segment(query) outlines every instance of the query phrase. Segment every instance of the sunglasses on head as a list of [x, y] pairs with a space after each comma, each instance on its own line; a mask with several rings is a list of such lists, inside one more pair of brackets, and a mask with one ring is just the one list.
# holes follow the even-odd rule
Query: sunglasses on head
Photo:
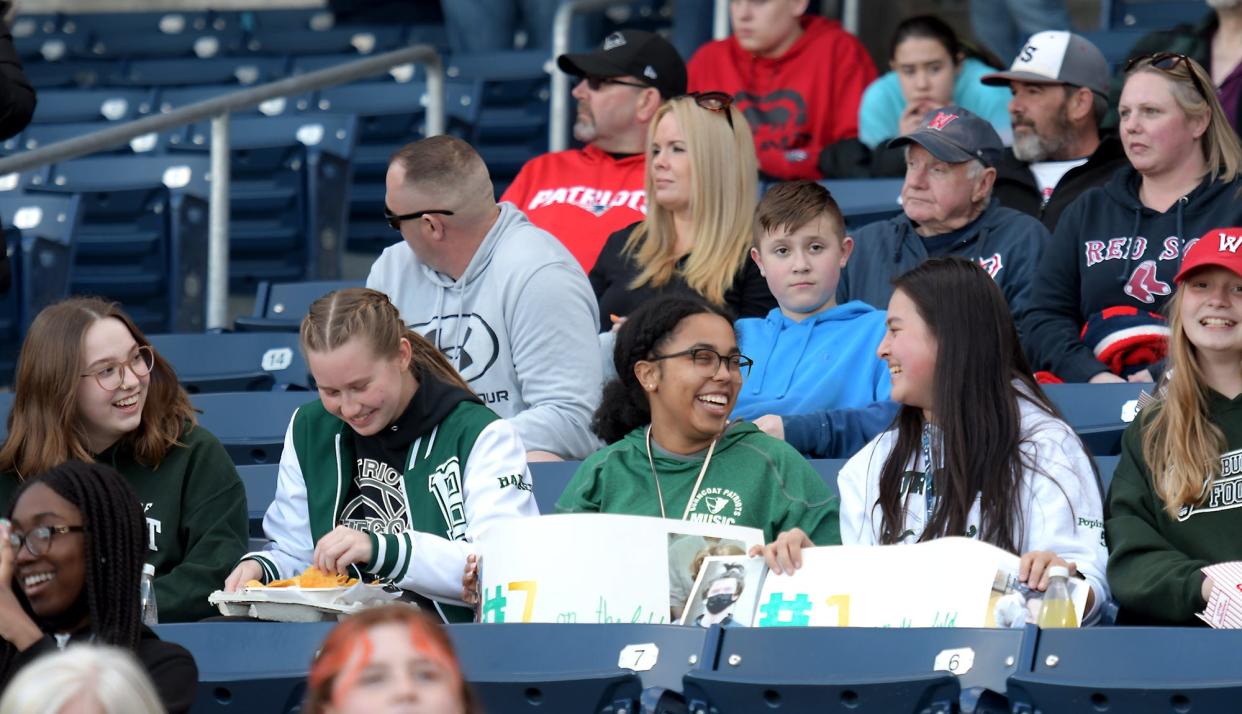
[[1208, 99], [1210, 95], [1201, 82], [1199, 77], [1194, 68], [1189, 57], [1183, 54], [1170, 52], [1162, 52], [1149, 55], [1131, 58], [1126, 65], [1124, 71], [1126, 73], [1139, 66], [1149, 66], [1170, 74], [1179, 64], [1185, 63], [1186, 69], [1193, 84], [1196, 89], [1204, 99]]
[[613, 78], [587, 75], [576, 78], [578, 82], [585, 81], [588, 87], [593, 91], [598, 91], [605, 85], [619, 85], [647, 89], [650, 85]]
[[687, 95], [693, 99], [699, 107], [723, 115], [731, 129], [734, 127], [730, 110], [734, 100], [730, 94], [721, 91], [694, 92]]

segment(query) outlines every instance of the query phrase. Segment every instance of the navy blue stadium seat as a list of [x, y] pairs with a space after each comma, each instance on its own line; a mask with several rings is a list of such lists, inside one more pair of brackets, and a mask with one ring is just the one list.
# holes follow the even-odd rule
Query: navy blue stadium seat
[[[333, 12], [321, 8], [309, 7], [307, 8], [286, 8], [237, 13], [237, 21], [251, 30], [271, 31], [276, 30], [305, 31], [330, 29], [336, 25]], [[231, 13], [221, 12], [217, 15], [226, 16]]]
[[359, 56], [376, 54], [399, 48], [405, 44], [407, 29], [400, 25], [388, 26], [367, 26], [333, 27], [322, 30], [308, 29], [293, 31], [283, 28], [271, 29], [257, 28], [250, 32], [245, 44], [247, 51], [269, 55], [276, 54], [347, 53], [352, 52]]
[[[237, 91], [240, 87], [233, 84], [216, 84], [188, 87], [165, 88], [160, 90], [156, 104], [158, 111], [166, 113], [175, 109]], [[279, 97], [268, 100], [252, 108], [235, 112], [233, 116], [251, 115], [278, 116], [293, 112], [309, 109], [312, 104], [312, 95], [305, 94], [289, 97]]]
[[[261, 280], [294, 281], [308, 279], [331, 280], [340, 277], [342, 240], [347, 224], [351, 167], [357, 122], [353, 115], [323, 114], [270, 117], [234, 116], [230, 122], [230, 283], [236, 289], [250, 290]], [[207, 153], [211, 135], [209, 122], [189, 127], [184, 140], [170, 144], [171, 152]]]
[[242, 36], [239, 28], [222, 27], [218, 29], [212, 26], [208, 13], [204, 11], [174, 11], [170, 12], [137, 12], [85, 13], [65, 16], [60, 29], [64, 35], [86, 38], [86, 56], [114, 59], [146, 57], [210, 57], [240, 49]]
[[268, 463], [266, 464], [246, 464], [238, 465], [237, 470], [245, 488], [249, 523], [249, 534], [251, 538], [264, 538], [262, 521], [268, 507], [274, 501], [277, 486], [279, 463]]
[[854, 228], [888, 218], [902, 211], [898, 199], [904, 179], [843, 179], [821, 181], [820, 183], [829, 190], [842, 212], [848, 228]]
[[1146, 34], [1148, 30], [1124, 29], [1089, 31], [1080, 33], [1098, 47], [1109, 64], [1111, 70], [1114, 74], [1123, 69], [1130, 56], [1130, 51], [1138, 40]]
[[1144, 29], [1149, 31], [1164, 30], [1180, 23], [1197, 24], [1209, 11], [1202, 2], [1195, 0], [1101, 0], [1101, 27], [1105, 29], [1118, 29], [1125, 28]]
[[533, 482], [534, 494], [540, 514], [555, 514], [555, 504], [577, 470], [581, 465], [581, 461], [554, 461], [529, 463]]
[[145, 332], [196, 332], [204, 330], [207, 233], [208, 158], [185, 156], [120, 156], [77, 159], [52, 166], [47, 181], [26, 190], [82, 194], [83, 220], [78, 235], [71, 290], [76, 293], [102, 295], [119, 301]]
[[312, 381], [298, 344], [298, 335], [290, 333], [195, 333], [191, 334], [155, 334], [149, 336], [155, 350], [172, 365], [182, 386], [191, 394], [211, 392], [297, 390], [305, 391], [311, 389]]
[[[336, 66], [360, 59], [356, 53], [329, 53], [327, 54], [307, 54], [295, 56], [292, 60], [290, 75], [299, 75]], [[425, 80], [424, 65], [412, 63], [391, 68], [387, 73], [366, 79], [367, 82], [380, 81], [390, 81], [400, 83], [405, 83], [414, 80]]]
[[[105, 127], [98, 122], [74, 122], [72, 123], [40, 124], [30, 125], [15, 142], [6, 141], [4, 146], [7, 152], [11, 142], [18, 148], [29, 151], [54, 143], [96, 132]], [[103, 153], [136, 154], [140, 153], [161, 154], [167, 147], [171, 134], [165, 133], [150, 133], [96, 152]]]
[[[479, 695], [486, 712], [536, 711], [551, 714], [577, 714], [581, 712], [637, 712], [642, 690], [652, 686], [680, 691], [680, 678], [691, 660], [700, 651], [706, 630], [668, 625], [622, 624], [459, 624], [447, 628], [462, 665], [464, 677]], [[619, 654], [626, 646], [653, 643], [660, 649], [652, 669], [638, 674], [618, 667]]]
[[[347, 244], [351, 250], [377, 252], [400, 238], [382, 219], [384, 182], [389, 160], [393, 152], [422, 135], [425, 116], [424, 95], [426, 90], [424, 82], [411, 82], [394, 86], [392, 82], [364, 82], [329, 88], [319, 91], [315, 104], [316, 111], [356, 114], [359, 118], [358, 142], [354, 156], [350, 216]], [[478, 115], [482, 86], [476, 82], [446, 81], [446, 121], [448, 133], [470, 140]]]
[[837, 485], [837, 479], [840, 471], [848, 459], [808, 459], [813, 468], [817, 471], [827, 486], [831, 489], [834, 494], [839, 494], [839, 489]]
[[[979, 665], [993, 656], [993, 650], [1017, 650], [1022, 631], [950, 629], [942, 628], [816, 628], [802, 627], [714, 628], [707, 639], [699, 665], [684, 676], [684, 688], [690, 711], [705, 714], [766, 711], [777, 708], [792, 712], [858, 711], [884, 713], [949, 714], [957, 709], [962, 685], [952, 673], [932, 670], [938, 652], [964, 646], [983, 651], [974, 658]], [[987, 679], [999, 683], [1005, 680], [989, 662]]]
[[37, 104], [32, 122], [36, 124], [51, 123], [118, 121], [134, 119], [152, 112], [155, 106], [153, 92], [148, 89], [124, 88], [100, 88], [96, 89], [59, 89], [39, 91]]
[[197, 714], [244, 712], [259, 712], [275, 714], [292, 714], [301, 710], [310, 666], [322, 642], [335, 623], [210, 622], [159, 625], [154, 628], [161, 639], [182, 645], [194, 656], [199, 672], [199, 684], [193, 711]]
[[13, 391], [0, 391], [0, 441], [7, 437], [7, 433], [8, 415], [12, 408], [14, 397]]
[[316, 399], [316, 394], [296, 391], [278, 392], [238, 392], [194, 394], [191, 401], [198, 414], [198, 422], [219, 439], [236, 464], [267, 464], [279, 462], [286, 431], [291, 418], [297, 408]]
[[117, 71], [118, 63], [110, 60], [67, 60], [56, 61], [32, 62], [24, 65], [24, 73], [39, 93], [39, 100], [43, 99], [43, 91], [55, 88], [77, 87], [86, 88], [107, 84], [106, 78]]
[[1066, 383], [1043, 385], [1043, 389], [1062, 413], [1070, 426], [1081, 438], [1093, 455], [1114, 455], [1119, 453], [1121, 435], [1133, 419], [1135, 404], [1140, 392], [1152, 388], [1150, 384], [1127, 383], [1115, 384]]
[[1106, 496], [1120, 458], [1119, 456], [1097, 456], [1092, 457], [1099, 475], [1102, 493]]
[[9, 383], [15, 367], [23, 336], [31, 321], [44, 306], [68, 296], [74, 249], [74, 236], [79, 223], [80, 201], [76, 196], [33, 196], [17, 194], [0, 194], [0, 223], [3, 227], [13, 279], [10, 289], [0, 297], [0, 384]]
[[350, 287], [363, 287], [363, 281], [312, 281], [288, 283], [270, 283], [265, 281], [258, 284], [253, 315], [238, 317], [233, 328], [238, 332], [265, 331], [284, 331], [297, 332], [304, 316], [308, 313], [311, 303], [329, 292]]
[[210, 58], [178, 59], [151, 59], [126, 62], [108, 76], [108, 83], [117, 86], [162, 87], [212, 85], [223, 85], [227, 91], [236, 91], [239, 87], [270, 82], [285, 78], [288, 61], [283, 57], [244, 57], [229, 56]]
[[1039, 630], [1030, 626], [1019, 670], [1008, 681], [1008, 693], [1014, 713], [1053, 712], [1060, 714], [1107, 712], [1142, 714], [1235, 712], [1242, 694], [1242, 672], [1237, 665], [1237, 654], [1242, 646], [1242, 632], [1235, 630], [1212, 630], [1205, 628], [1173, 628], [1117, 627]]

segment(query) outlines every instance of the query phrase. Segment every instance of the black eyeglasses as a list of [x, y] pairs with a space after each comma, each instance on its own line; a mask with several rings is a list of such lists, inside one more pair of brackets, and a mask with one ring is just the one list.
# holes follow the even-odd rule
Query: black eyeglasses
[[577, 82], [585, 81], [592, 91], [598, 91], [605, 85], [617, 85], [633, 87], [645, 89], [650, 87], [650, 85], [613, 78], [609, 78], [591, 75], [577, 77]]
[[718, 91], [689, 93], [688, 95], [700, 107], [713, 112], [722, 114], [727, 121], [730, 128], [734, 127], [731, 116], [731, 107], [733, 103], [733, 97], [726, 92]]
[[1185, 63], [1187, 72], [1195, 88], [1205, 100], [1210, 99], [1210, 94], [1201, 82], [1198, 75], [1193, 66], [1189, 57], [1183, 54], [1170, 52], [1161, 52], [1150, 55], [1130, 58], [1125, 67], [1124, 72], [1128, 73], [1137, 66], [1141, 65], [1150, 66], [1167, 73], [1171, 73], [1179, 64]]
[[443, 215], [450, 216], [454, 215], [454, 211], [434, 209], [426, 210], [407, 214], [399, 215], [392, 213], [385, 205], [384, 212], [384, 217], [389, 226], [394, 230], [400, 230], [400, 226], [403, 221], [417, 219], [427, 215]]
[[665, 355], [656, 354], [646, 360], [651, 362], [686, 356], [690, 358], [697, 369], [706, 376], [716, 375], [721, 364], [725, 363], [729, 372], [744, 377], [749, 375], [753, 360], [740, 354], [728, 355], [722, 355], [711, 348], [701, 347], [697, 347], [686, 350]]
[[53, 525], [36, 527], [26, 534], [11, 532], [9, 536], [9, 544], [15, 551], [21, 548], [24, 544], [28, 552], [35, 556], [41, 556], [47, 553], [51, 545], [54, 536], [67, 534], [73, 532], [84, 532], [84, 526]]

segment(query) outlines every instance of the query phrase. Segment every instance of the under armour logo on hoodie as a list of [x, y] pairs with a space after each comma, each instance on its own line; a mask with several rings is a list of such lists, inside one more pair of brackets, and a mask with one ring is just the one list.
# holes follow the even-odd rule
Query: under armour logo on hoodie
[[1166, 296], [1171, 294], [1172, 290], [1169, 284], [1157, 278], [1157, 263], [1152, 260], [1142, 261], [1135, 270], [1123, 288], [1125, 294], [1135, 299], [1148, 304], [1154, 303], [1156, 296]]

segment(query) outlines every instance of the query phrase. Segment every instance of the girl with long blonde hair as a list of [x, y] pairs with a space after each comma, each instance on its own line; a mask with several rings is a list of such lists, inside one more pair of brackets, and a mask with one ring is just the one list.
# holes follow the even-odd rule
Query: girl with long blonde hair
[[1219, 228], [1207, 232], [1190, 247], [1175, 278], [1177, 290], [1169, 305], [1170, 339], [1168, 365], [1160, 401], [1144, 409], [1124, 435], [1122, 454], [1111, 485], [1106, 529], [1111, 551], [1107, 574], [1125, 623], [1197, 625], [1196, 613], [1204, 609], [1212, 587], [1200, 570], [1211, 563], [1242, 560], [1242, 378], [1242, 255], [1242, 228]]
[[647, 218], [610, 236], [589, 275], [599, 303], [602, 332], [611, 329], [613, 317], [623, 317], [651, 298], [672, 292], [693, 293], [719, 307], [727, 306], [738, 317], [764, 316], [776, 304], [759, 269], [748, 259], [753, 215], [757, 197], [757, 165], [752, 135], [744, 115], [733, 106], [730, 96], [720, 91], [673, 98], [659, 108], [650, 124], [646, 173]]
[[407, 328], [386, 294], [363, 287], [336, 291], [314, 301], [301, 326], [301, 344], [321, 398], [299, 408], [291, 420], [281, 459], [276, 495], [263, 520], [268, 547], [245, 555], [224, 583], [227, 591], [236, 591], [251, 580], [268, 581], [293, 577], [313, 565], [322, 571], [387, 580], [407, 591], [408, 598], [452, 621], [471, 621], [473, 612], [455, 605], [470, 544], [498, 519], [537, 514], [524, 447], [516, 429], [481, 403], [448, 361], [429, 341]]

